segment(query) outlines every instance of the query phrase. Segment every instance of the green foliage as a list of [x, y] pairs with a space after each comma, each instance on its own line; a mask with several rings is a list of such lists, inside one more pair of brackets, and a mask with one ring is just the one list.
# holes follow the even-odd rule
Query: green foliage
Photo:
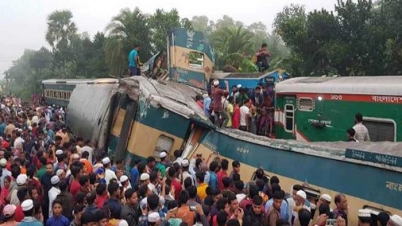
[[149, 39], [152, 33], [149, 24], [149, 17], [142, 13], [138, 7], [133, 10], [133, 11], [127, 8], [121, 10], [117, 16], [113, 17], [111, 22], [107, 25], [106, 30], [109, 38], [106, 41], [105, 47], [106, 57], [106, 61], [111, 71], [110, 71], [112, 75], [121, 77], [128, 72], [128, 54], [134, 47], [134, 45], [140, 45], [141, 47], [139, 54], [140, 59], [146, 60], [155, 52]]
[[287, 70], [295, 76], [301, 76], [331, 74], [340, 74], [345, 76], [401, 74], [402, 54], [402, 43], [400, 39], [402, 16], [397, 9], [402, 6], [402, 2], [398, 0], [382, 0], [373, 4], [370, 0], [346, 1], [339, 0], [335, 8], [336, 14], [323, 10], [316, 10], [309, 13], [305, 12], [304, 6], [292, 5], [285, 7], [282, 12], [277, 14], [274, 24], [274, 31], [279, 34], [291, 51], [291, 56], [283, 61]]
[[[175, 9], [168, 11], [157, 9], [152, 15], [144, 14], [139, 8], [131, 9], [126, 8], [121, 10], [119, 14], [113, 17], [105, 29], [105, 34], [100, 32], [91, 37], [87, 32], [77, 33], [78, 28], [74, 21], [72, 12], [67, 10], [55, 11], [50, 14], [47, 19], [47, 31], [44, 37], [51, 47], [50, 51], [43, 47], [39, 51], [27, 50], [6, 72], [6, 77], [2, 84], [6, 87], [5, 92], [25, 98], [29, 98], [32, 92], [41, 92], [41, 80], [58, 77], [62, 79], [77, 78], [124, 77], [128, 72], [128, 55], [135, 45], [141, 45], [139, 53], [140, 61], [144, 62], [155, 53], [166, 48], [166, 34], [173, 28], [180, 27], [203, 32], [211, 41], [216, 53], [216, 69], [221, 69], [225, 66], [245, 72], [253, 72], [258, 70], [251, 59], [262, 43], [267, 43], [272, 56], [271, 62], [279, 62], [290, 53], [278, 35], [268, 33], [266, 25], [258, 21], [248, 26], [226, 15], [216, 21], [209, 20], [207, 16], [195, 16], [190, 19], [180, 17], [179, 12]], [[201, 56], [195, 56], [190, 59], [195, 65], [199, 64], [198, 60]], [[282, 66], [281, 63], [273, 63], [274, 67]]]
[[[152, 33], [152, 41], [153, 39], [154, 50], [158, 51], [159, 50], [165, 49], [167, 48], [166, 37], [168, 33], [172, 28], [181, 27], [180, 18], [178, 11], [175, 9], [173, 9], [169, 12], [165, 12], [165, 11], [161, 9], [157, 9], [155, 13], [150, 17], [149, 22], [149, 26]], [[190, 25], [186, 24], [184, 25], [188, 26]]]
[[226, 15], [223, 16], [223, 17], [215, 22], [210, 20], [205, 16], [194, 16], [191, 20], [194, 30], [202, 31], [210, 40], [215, 50], [215, 69], [220, 70], [229, 65], [236, 68], [244, 72], [251, 72], [255, 71], [255, 64], [250, 67], [246, 66], [250, 63], [254, 55], [261, 46], [262, 43], [266, 43], [272, 56], [271, 60], [275, 59], [280, 60], [288, 55], [288, 50], [278, 35], [268, 33], [266, 25], [261, 22], [257, 22], [247, 26], [240, 21], [236, 21], [232, 18]]

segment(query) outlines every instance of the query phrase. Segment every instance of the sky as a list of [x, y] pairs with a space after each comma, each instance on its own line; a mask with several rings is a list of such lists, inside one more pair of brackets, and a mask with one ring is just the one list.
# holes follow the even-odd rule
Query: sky
[[67, 9], [73, 12], [73, 20], [77, 25], [79, 33], [88, 32], [91, 37], [98, 31], [104, 32], [106, 26], [110, 21], [112, 17], [118, 14], [121, 9], [126, 8], [133, 9], [138, 6], [144, 13], [152, 14], [158, 7], [168, 11], [175, 8], [179, 11], [181, 17], [191, 18], [197, 15], [205, 15], [211, 20], [215, 21], [226, 15], [230, 16], [235, 20], [241, 21], [246, 25], [260, 21], [267, 25], [271, 30], [273, 21], [277, 13], [281, 11], [286, 5], [295, 4], [305, 5], [307, 11], [324, 8], [328, 10], [333, 10], [337, 0], [254, 0], [249, 2], [242, 0], [201, 0], [197, 1], [189, 0], [145, 0], [143, 1], [133, 0], [27, 0], [0, 0], [0, 78], [4, 77], [3, 73], [12, 65], [12, 61], [16, 60], [22, 55], [25, 49], [30, 49], [39, 50], [42, 46], [49, 47], [45, 39], [45, 35], [47, 27], [46, 20], [48, 15], [55, 10], [63, 10]]

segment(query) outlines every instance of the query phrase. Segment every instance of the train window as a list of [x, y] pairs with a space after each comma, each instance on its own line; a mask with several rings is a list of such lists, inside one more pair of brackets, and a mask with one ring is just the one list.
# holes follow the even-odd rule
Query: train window
[[54, 91], [52, 89], [50, 92], [50, 97], [53, 98], [54, 98]]
[[199, 52], [193, 51], [191, 51], [188, 55], [188, 61], [189, 65], [188, 66], [195, 69], [202, 70], [203, 68], [204, 58], [204, 54]]
[[65, 90], [63, 93], [63, 99], [66, 100], [67, 100], [67, 92]]
[[286, 132], [293, 132], [294, 130], [294, 106], [289, 104], [286, 104], [285, 107], [285, 128], [284, 128]]
[[369, 132], [370, 140], [375, 142], [382, 141], [388, 141], [395, 142], [396, 140], [396, 124], [394, 120], [390, 119], [379, 118], [363, 117], [363, 125], [365, 125]]
[[167, 151], [168, 155], [173, 145], [174, 141], [174, 139], [164, 135], [160, 135], [158, 139], [154, 153], [154, 156], [158, 158], [159, 158], [159, 154], [163, 151]]
[[302, 97], [298, 99], [298, 110], [303, 111], [313, 111], [314, 109], [314, 100], [311, 98]]

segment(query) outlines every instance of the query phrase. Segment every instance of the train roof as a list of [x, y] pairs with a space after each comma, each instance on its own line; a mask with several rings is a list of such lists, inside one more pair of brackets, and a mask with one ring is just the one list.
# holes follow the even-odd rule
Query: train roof
[[43, 79], [42, 84], [69, 84], [73, 85], [82, 84], [95, 84], [110, 83], [108, 84], [118, 83], [119, 80], [114, 78], [101, 78], [97, 79], [52, 79], [44, 80]]
[[195, 117], [202, 121], [206, 124], [210, 124], [209, 119], [195, 101], [196, 95], [202, 95], [203, 91], [199, 89], [183, 84], [170, 81], [158, 81], [140, 76], [131, 77], [122, 79], [119, 87], [126, 90], [131, 99], [135, 100], [142, 96], [149, 100], [152, 105], [156, 107], [162, 107], [185, 117], [188, 118], [193, 118]]
[[302, 77], [292, 78], [281, 82], [276, 85], [275, 88], [276, 93], [306, 93], [329, 94], [349, 94], [372, 95], [379, 95], [402, 96], [402, 76], [359, 76], [355, 77]]
[[[402, 149], [402, 142], [346, 142], [342, 141], [334, 142], [308, 142], [292, 140], [273, 139], [234, 129], [219, 129], [219, 132], [235, 138], [239, 140], [249, 142], [263, 146], [275, 148], [282, 150], [287, 150], [320, 157], [336, 159], [340, 161], [345, 161], [368, 165], [395, 171], [402, 172], [401, 164], [399, 163], [402, 158], [401, 147]], [[358, 157], [347, 156], [348, 151], [366, 152], [367, 157], [372, 153], [378, 161], [374, 161], [370, 158], [362, 159]], [[377, 159], [376, 155], [380, 155], [381, 159]], [[391, 160], [396, 161], [393, 164]]]
[[263, 73], [259, 72], [251, 72], [253, 73], [247, 72], [242, 73], [242, 72], [229, 73], [227, 72], [217, 71], [212, 74], [211, 79], [260, 79], [271, 76], [272, 75], [276, 73], [285, 73], [285, 76], [289, 76], [290, 75], [286, 72], [279, 72], [279, 70], [276, 70], [272, 71]]

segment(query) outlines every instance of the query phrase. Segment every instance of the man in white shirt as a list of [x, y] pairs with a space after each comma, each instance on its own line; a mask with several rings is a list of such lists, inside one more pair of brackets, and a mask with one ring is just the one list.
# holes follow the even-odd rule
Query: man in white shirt
[[19, 130], [15, 133], [17, 138], [15, 139], [14, 144], [14, 148], [17, 148], [21, 150], [22, 152], [23, 148], [23, 145], [24, 141], [21, 137], [21, 131]]
[[83, 154], [86, 150], [89, 154], [88, 160], [92, 165], [93, 163], [93, 153], [94, 149], [91, 146], [91, 142], [90, 140], [86, 140], [83, 147], [82, 146], [81, 151]]
[[115, 172], [114, 172], [110, 169], [111, 167], [111, 162], [109, 158], [110, 157], [105, 157], [102, 161], [103, 165], [105, 169], [105, 175], [106, 185], [108, 185], [111, 179], [115, 179], [118, 180], [116, 175]]
[[243, 131], [248, 131], [249, 127], [249, 123], [250, 109], [250, 102], [248, 99], [244, 101], [244, 103], [240, 108], [240, 125], [239, 129]]
[[367, 128], [362, 123], [363, 119], [363, 115], [361, 113], [357, 113], [355, 116], [355, 125], [353, 128], [355, 131], [355, 139], [360, 142], [369, 141], [370, 141], [369, 132]]
[[53, 202], [61, 192], [59, 188], [58, 189], [58, 185], [60, 181], [59, 177], [56, 175], [51, 178], [51, 180], [52, 188], [50, 189], [48, 193], [49, 199], [49, 218], [52, 217], [52, 204]]

